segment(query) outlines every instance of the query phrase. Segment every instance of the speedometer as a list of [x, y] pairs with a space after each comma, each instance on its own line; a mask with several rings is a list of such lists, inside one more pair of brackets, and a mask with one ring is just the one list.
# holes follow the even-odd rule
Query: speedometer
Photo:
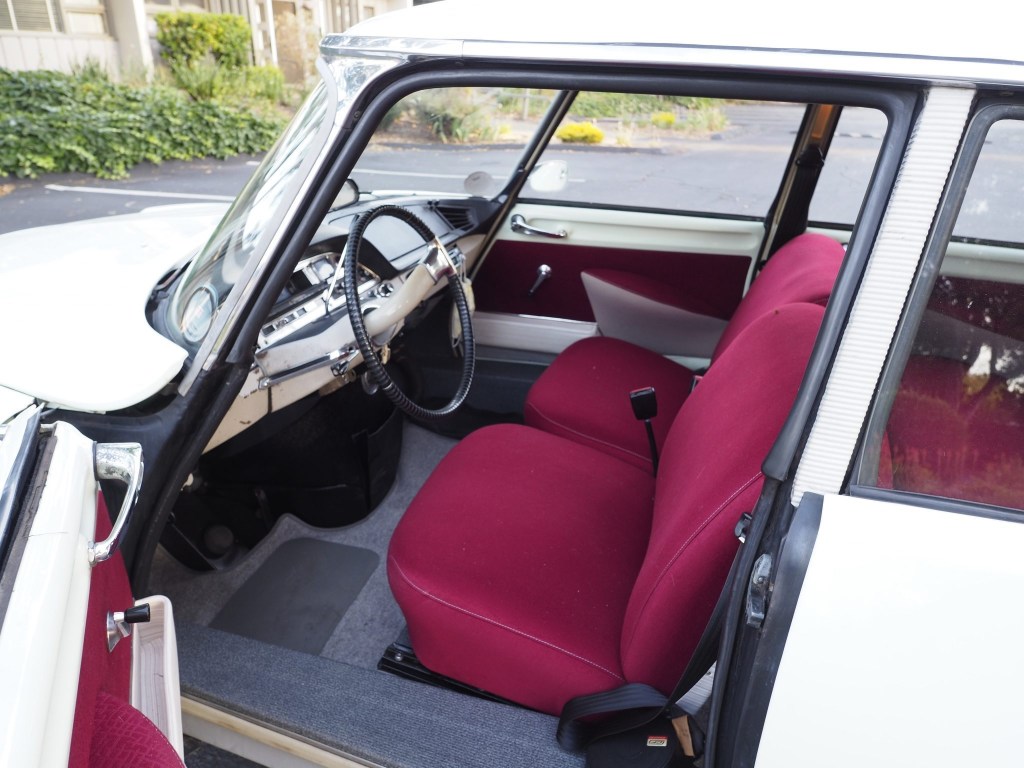
[[217, 304], [215, 292], [208, 285], [199, 287], [189, 298], [182, 314], [180, 329], [183, 339], [190, 344], [198, 344], [203, 340], [209, 331]]

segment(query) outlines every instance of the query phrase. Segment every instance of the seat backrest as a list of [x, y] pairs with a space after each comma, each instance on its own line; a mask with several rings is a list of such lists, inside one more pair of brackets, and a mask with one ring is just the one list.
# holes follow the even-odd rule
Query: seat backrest
[[737, 544], [733, 529], [741, 514], [752, 510], [762, 486], [761, 466], [794, 402], [824, 311], [814, 304], [793, 304], [766, 313], [741, 332], [684, 403], [666, 439], [656, 485], [652, 531], [646, 555], [627, 607], [621, 641], [622, 667], [628, 682], [645, 682], [667, 692], [677, 681], [706, 624], [727, 575]]
[[827, 304], [845, 254], [843, 246], [831, 238], [815, 233], [804, 233], [790, 240], [769, 259], [749, 288], [715, 347], [711, 360], [716, 360], [747, 326], [771, 309], [793, 303]]

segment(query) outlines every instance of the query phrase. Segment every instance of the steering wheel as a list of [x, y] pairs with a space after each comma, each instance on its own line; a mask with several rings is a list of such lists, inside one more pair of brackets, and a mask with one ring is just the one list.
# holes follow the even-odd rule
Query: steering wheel
[[[343, 252], [343, 283], [348, 314], [358, 347], [371, 375], [380, 388], [399, 409], [413, 418], [428, 421], [437, 420], [453, 414], [465, 401], [473, 380], [475, 365], [475, 352], [469, 307], [459, 276], [446, 251], [430, 229], [418, 216], [399, 206], [385, 205], [360, 215], [353, 224]], [[388, 300], [394, 300], [415, 281], [426, 283], [427, 289], [446, 275], [449, 290], [454, 302], [462, 328], [463, 362], [460, 381], [456, 392], [449, 403], [439, 409], [428, 409], [414, 402], [400, 390], [379, 359], [366, 327], [358, 293], [358, 256], [367, 226], [374, 220], [383, 216], [390, 216], [406, 222], [427, 242], [432, 242], [434, 246], [426, 260], [416, 267], [406, 280], [407, 284]]]

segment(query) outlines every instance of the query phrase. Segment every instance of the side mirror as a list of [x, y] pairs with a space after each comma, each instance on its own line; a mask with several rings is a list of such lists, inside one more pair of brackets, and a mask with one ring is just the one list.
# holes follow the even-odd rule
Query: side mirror
[[340, 189], [331, 206], [331, 210], [343, 208], [359, 200], [360, 191], [354, 179], [348, 178], [343, 184], [342, 188]]
[[555, 160], [537, 164], [529, 176], [529, 186], [533, 191], [550, 193], [559, 192], [566, 188], [568, 181], [568, 163], [563, 160]]

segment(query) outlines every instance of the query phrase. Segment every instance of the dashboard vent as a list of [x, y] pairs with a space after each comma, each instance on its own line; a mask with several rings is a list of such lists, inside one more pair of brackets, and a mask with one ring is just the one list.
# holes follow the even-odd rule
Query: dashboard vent
[[438, 205], [437, 212], [455, 229], [468, 229], [476, 225], [476, 221], [475, 212], [470, 209], [456, 206], [444, 205]]

